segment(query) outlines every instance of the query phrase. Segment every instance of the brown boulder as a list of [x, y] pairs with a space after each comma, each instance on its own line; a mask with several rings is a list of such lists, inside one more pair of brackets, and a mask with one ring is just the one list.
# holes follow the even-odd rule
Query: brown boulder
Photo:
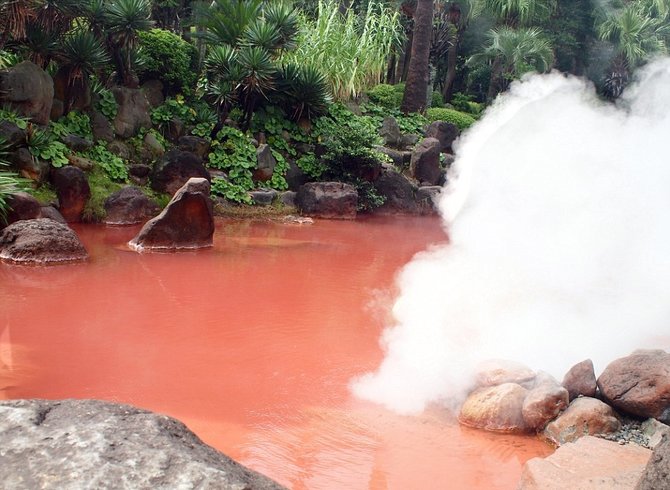
[[160, 211], [158, 205], [146, 196], [139, 188], [132, 186], [127, 186], [111, 194], [105, 201], [104, 206], [106, 212], [106, 216], [104, 220], [105, 224], [114, 225], [127, 225], [140, 223], [145, 221]]
[[51, 180], [59, 201], [59, 210], [63, 217], [69, 222], [76, 222], [81, 221], [83, 211], [91, 195], [89, 184], [86, 175], [81, 169], [74, 166], [70, 165], [55, 169], [51, 172]]
[[192, 178], [177, 191], [170, 202], [160, 214], [146, 223], [135, 238], [130, 241], [129, 245], [138, 251], [147, 250], [175, 250], [200, 248], [212, 246], [214, 229], [213, 212], [213, 206], [209, 196], [210, 188], [209, 180], [201, 178]]
[[594, 397], [597, 389], [596, 380], [593, 363], [589, 358], [573, 366], [566, 374], [561, 385], [568, 391], [570, 402], [579, 396]]
[[594, 398], [581, 397], [574, 400], [560, 416], [546, 426], [543, 435], [557, 446], [569, 442], [573, 442], [586, 435], [602, 435], [614, 433], [620, 429], [621, 425], [610, 406]]
[[[647, 449], [633, 444], [624, 445], [594, 437], [585, 436], [577, 441], [560, 447], [551, 455], [546, 458], [533, 458], [525, 463], [517, 490], [631, 490], [638, 480], [652, 452]], [[658, 490], [664, 487], [654, 487]]]
[[5, 228], [0, 235], [0, 259], [7, 262], [32, 265], [37, 264], [53, 264], [86, 260], [89, 256], [76, 234], [68, 226], [46, 218], [17, 221]]
[[569, 403], [569, 396], [567, 390], [558, 384], [554, 378], [541, 372], [536, 379], [536, 384], [528, 393], [523, 403], [522, 409], [522, 413], [525, 423], [533, 430], [541, 430], [562, 411], [566, 409]]
[[49, 74], [30, 61], [24, 61], [8, 69], [0, 71], [0, 104], [17, 111], [20, 115], [28, 118], [35, 123], [44, 125], [49, 124], [54, 94], [54, 88], [52, 79]]
[[380, 196], [384, 197], [384, 203], [378, 208], [373, 211], [377, 214], [420, 214], [421, 208], [416, 199], [417, 188], [408, 178], [393, 168], [384, 167], [381, 176], [374, 182], [374, 186]]
[[433, 121], [428, 127], [425, 134], [426, 137], [438, 139], [440, 142], [440, 151], [445, 151], [450, 150], [453, 143], [460, 133], [458, 127], [452, 123], [441, 121]]
[[356, 217], [358, 200], [358, 193], [352, 185], [339, 182], [312, 182], [302, 185], [299, 189], [296, 196], [296, 205], [302, 213], [314, 217], [334, 219], [353, 219]]
[[467, 426], [491, 431], [512, 432], [527, 432], [529, 428], [524, 420], [522, 413], [522, 406], [528, 390], [515, 383], [505, 383], [495, 386], [477, 389], [468, 396], [461, 408], [458, 418], [459, 422]]
[[610, 363], [598, 379], [597, 383], [604, 400], [617, 409], [644, 418], [655, 418], [665, 423], [670, 423], [670, 354], [661, 350], [639, 351], [629, 356], [618, 359]]

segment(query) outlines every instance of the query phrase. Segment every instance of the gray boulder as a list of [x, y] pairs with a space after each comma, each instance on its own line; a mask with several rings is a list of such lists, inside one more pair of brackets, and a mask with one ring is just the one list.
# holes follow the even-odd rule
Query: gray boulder
[[49, 123], [54, 95], [54, 87], [52, 78], [46, 72], [30, 61], [24, 61], [8, 69], [0, 71], [0, 105], [5, 105], [15, 110], [21, 115], [31, 119], [34, 123], [45, 125]]
[[459, 135], [459, 130], [454, 124], [443, 121], [433, 121], [428, 127], [425, 133], [425, 137], [430, 138], [437, 138], [440, 142], [440, 151], [446, 151], [450, 150], [453, 143]]
[[441, 145], [440, 141], [435, 138], [426, 138], [417, 145], [412, 153], [410, 164], [410, 170], [412, 175], [417, 181], [423, 185], [437, 185], [440, 181], [443, 172], [440, 163], [440, 151]]
[[17, 490], [48, 489], [152, 490], [157, 489], [247, 490], [277, 490], [283, 488], [268, 478], [245, 467], [205, 444], [182, 423], [172, 418], [125, 405], [93, 400], [14, 400], [0, 402], [0, 478], [3, 487]]
[[624, 412], [643, 418], [655, 418], [666, 424], [670, 423], [670, 353], [660, 350], [638, 351], [629, 356], [618, 359], [609, 364], [597, 380], [597, 384], [603, 399], [615, 408]]
[[354, 219], [357, 213], [358, 193], [352, 185], [339, 182], [312, 182], [302, 185], [296, 194], [296, 205], [302, 214], [314, 217], [333, 219]]
[[63, 217], [69, 222], [76, 222], [81, 221], [83, 211], [91, 195], [90, 187], [85, 173], [81, 169], [74, 166], [69, 165], [61, 168], [54, 169], [51, 174], [51, 181], [57, 195], [59, 203], [59, 210]]
[[192, 153], [178, 150], [171, 150], [164, 155], [155, 165], [151, 179], [152, 181], [151, 186], [154, 190], [171, 194], [175, 194], [189, 179], [195, 177], [210, 180], [210, 176], [201, 159], [196, 155]]
[[634, 490], [656, 490], [665, 489], [670, 486], [670, 434], [665, 434], [658, 445], [654, 449], [650, 458]]
[[106, 117], [101, 113], [93, 110], [90, 114], [91, 127], [94, 141], [112, 142], [114, 139], [114, 130], [112, 125]]
[[210, 145], [209, 141], [203, 138], [189, 135], [180, 137], [178, 141], [178, 148], [183, 151], [187, 151], [196, 155], [200, 158], [204, 160], [208, 155], [210, 149]]
[[400, 145], [402, 134], [398, 124], [395, 118], [391, 116], [387, 116], [383, 119], [381, 128], [379, 132], [384, 142], [384, 145], [396, 148]]
[[438, 214], [439, 210], [439, 199], [443, 188], [440, 186], [422, 186], [417, 189], [416, 198], [417, 202], [421, 209], [422, 214], [427, 215], [431, 215]]
[[121, 138], [126, 139], [136, 135], [141, 128], [151, 128], [152, 124], [150, 116], [150, 106], [144, 94], [140, 89], [136, 89], [124, 87], [113, 87], [112, 92], [118, 105], [118, 111], [113, 123], [115, 133]]
[[381, 214], [419, 214], [421, 209], [415, 197], [417, 189], [415, 185], [411, 182], [402, 174], [392, 168], [386, 167], [382, 172], [381, 177], [374, 182], [374, 186], [377, 191], [385, 200], [381, 206], [375, 209], [374, 213]]
[[151, 217], [156, 215], [160, 210], [157, 204], [147, 197], [139, 188], [132, 186], [127, 186], [111, 194], [106, 200], [104, 204], [106, 215], [103, 223], [111, 225], [127, 225], [140, 223], [145, 221]]
[[130, 241], [129, 245], [139, 251], [146, 250], [175, 250], [200, 248], [212, 246], [214, 229], [213, 206], [210, 196], [210, 184], [208, 180], [203, 178], [191, 178], [178, 190], [164, 210], [157, 216], [146, 223], [135, 238]]
[[0, 138], [4, 139], [9, 146], [12, 147], [22, 145], [26, 143], [26, 132], [20, 128], [10, 121], [3, 120], [5, 121], [0, 121]]
[[[82, 261], [88, 259], [88, 254], [74, 231], [67, 226], [47, 218], [17, 221], [5, 228], [0, 235], [0, 259], [12, 263], [33, 265], [34, 264], [52, 264]], [[3, 466], [0, 457], [0, 468]]]
[[164, 95], [164, 87], [163, 83], [159, 80], [149, 80], [142, 84], [141, 89], [145, 96], [149, 104], [152, 109], [157, 107], [163, 104], [165, 100]]
[[271, 189], [261, 189], [255, 190], [249, 193], [255, 204], [263, 206], [271, 205], [274, 200], [278, 195], [278, 191]]
[[266, 144], [260, 144], [256, 150], [256, 154], [257, 162], [255, 170], [253, 172], [253, 176], [254, 180], [263, 182], [268, 180], [272, 177], [275, 166], [277, 162], [272, 153], [270, 146]]
[[62, 142], [70, 149], [74, 151], [85, 151], [89, 149], [93, 146], [92, 142], [82, 137], [75, 135], [70, 134], [62, 138]]

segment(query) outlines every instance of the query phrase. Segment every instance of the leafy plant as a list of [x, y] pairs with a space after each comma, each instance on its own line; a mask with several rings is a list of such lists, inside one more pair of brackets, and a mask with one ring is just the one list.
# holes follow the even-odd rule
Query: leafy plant
[[460, 130], [464, 130], [470, 127], [476, 120], [470, 115], [453, 109], [445, 108], [429, 108], [426, 112], [426, 116], [429, 121], [443, 121], [455, 124]]
[[8, 164], [6, 160], [8, 144], [4, 138], [0, 137], [0, 222], [6, 222], [7, 212], [9, 211], [9, 207], [7, 203], [7, 199], [9, 195], [22, 189], [23, 185], [22, 180], [15, 173], [6, 171]]
[[268, 181], [263, 183], [263, 186], [268, 186], [271, 188], [279, 191], [288, 189], [288, 184], [285, 178], [286, 172], [288, 171], [289, 167], [288, 163], [282, 154], [273, 149], [271, 151], [276, 161], [272, 176]]
[[27, 129], [29, 123], [28, 118], [20, 116], [14, 111], [6, 109], [0, 109], [0, 120], [3, 120], [11, 122], [19, 128], [24, 130]]
[[322, 175], [326, 172], [327, 168], [325, 164], [320, 160], [312, 153], [308, 153], [310, 154], [305, 154], [296, 160], [296, 164], [310, 179], [315, 180], [320, 179]]
[[278, 97], [286, 111], [294, 121], [299, 121], [304, 118], [311, 119], [326, 113], [328, 104], [332, 102], [328, 83], [325, 76], [315, 67], [308, 65], [298, 65], [291, 63], [283, 64], [277, 71], [275, 84]]
[[91, 78], [91, 90], [97, 97], [95, 104], [95, 109], [104, 115], [107, 119], [112, 120], [116, 117], [118, 110], [118, 104], [112, 92], [101, 84], [96, 78]]
[[226, 172], [230, 183], [241, 187], [246, 191], [253, 189], [254, 185], [252, 177], [252, 169], [257, 165], [255, 148], [246, 135], [239, 130], [231, 127], [225, 126], [218, 132], [216, 140], [212, 142], [212, 150], [209, 155], [209, 166], [222, 170]]
[[123, 159], [109, 151], [103, 143], [98, 143], [85, 153], [84, 156], [97, 163], [106, 173], [109, 178], [116, 181], [125, 182], [128, 180], [128, 169], [126, 163]]
[[48, 162], [55, 168], [61, 167], [69, 163], [67, 156], [70, 150], [61, 142], [55, 139], [50, 132], [37, 129], [30, 125], [27, 129], [27, 143], [29, 151], [33, 157]]
[[108, 172], [100, 166], [96, 165], [87, 175], [91, 190], [91, 195], [87, 202], [83, 212], [83, 220], [90, 222], [99, 222], [107, 215], [104, 206], [105, 200], [113, 193], [122, 188], [122, 185], [111, 178]]
[[57, 121], [55, 122], [51, 122], [49, 127], [52, 133], [59, 138], [69, 135], [75, 135], [92, 140], [92, 132], [90, 118], [87, 114], [79, 113], [81, 112], [71, 111]]
[[242, 204], [251, 204], [254, 202], [249, 195], [247, 190], [240, 186], [232, 183], [223, 178], [217, 178], [212, 179], [211, 186], [211, 193], [224, 198], [230, 201]]

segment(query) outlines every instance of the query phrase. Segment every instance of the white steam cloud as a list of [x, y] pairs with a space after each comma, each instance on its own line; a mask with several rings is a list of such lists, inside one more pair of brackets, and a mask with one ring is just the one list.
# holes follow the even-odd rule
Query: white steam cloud
[[558, 74], [532, 76], [516, 84], [488, 110], [485, 117], [457, 143], [457, 155], [441, 205], [451, 243], [417, 255], [399, 275], [400, 294], [393, 308], [394, 324], [385, 330], [382, 340], [386, 355], [378, 370], [352, 381], [353, 393], [401, 412], [419, 411], [431, 401], [459, 401], [470, 386], [476, 364], [490, 358], [518, 360], [535, 369], [548, 371], [560, 380], [572, 364], [591, 357], [598, 373], [607, 363], [638, 348], [667, 348], [670, 330], [670, 60], [660, 60], [648, 66], [616, 107], [598, 100], [590, 83]]

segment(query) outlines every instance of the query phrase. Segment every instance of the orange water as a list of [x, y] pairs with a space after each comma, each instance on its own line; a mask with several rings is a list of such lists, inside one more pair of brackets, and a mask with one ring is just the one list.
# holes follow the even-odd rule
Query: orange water
[[400, 416], [353, 398], [346, 387], [353, 376], [375, 368], [384, 355], [377, 343], [393, 298], [393, 275], [418, 251], [446, 239], [436, 218], [372, 218], [350, 222], [318, 221], [313, 225], [292, 225], [263, 222], [218, 222], [214, 249], [174, 254], [136, 254], [123, 246], [138, 229], [83, 226], [76, 229], [92, 256], [89, 263], [46, 268], [0, 265], [0, 398], [97, 398], [129, 403], [180, 418], [203, 439], [239, 461], [295, 489], [514, 489], [525, 460], [552, 452], [547, 446], [532, 438], [491, 434], [459, 427], [445, 410], [433, 406], [420, 416]]

